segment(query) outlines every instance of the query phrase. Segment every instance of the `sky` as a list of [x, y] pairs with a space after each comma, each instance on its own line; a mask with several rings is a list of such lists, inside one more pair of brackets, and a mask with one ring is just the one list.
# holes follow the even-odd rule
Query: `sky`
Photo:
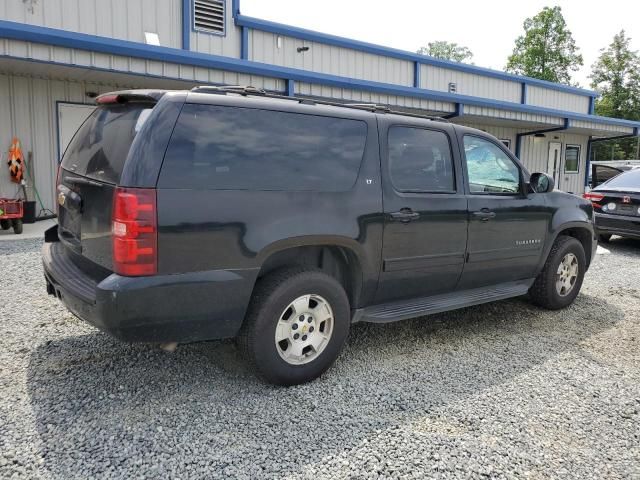
[[573, 74], [573, 81], [589, 89], [591, 65], [597, 60], [600, 49], [609, 45], [615, 34], [623, 28], [632, 39], [632, 48], [640, 51], [640, 1], [622, 0], [593, 1], [567, 0], [546, 1], [540, 0], [448, 0], [444, 1], [412, 0], [241, 0], [241, 12], [246, 15], [404, 50], [415, 51], [433, 40], [445, 40], [467, 46], [474, 54], [472, 62], [479, 66], [503, 70], [516, 38], [523, 32], [523, 21], [539, 12], [545, 6], [560, 6], [569, 28], [584, 58], [584, 66]]

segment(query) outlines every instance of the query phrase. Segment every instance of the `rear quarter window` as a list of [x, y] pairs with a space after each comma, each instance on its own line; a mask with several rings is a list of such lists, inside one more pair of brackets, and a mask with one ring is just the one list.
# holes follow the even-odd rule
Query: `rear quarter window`
[[158, 185], [162, 188], [216, 189], [239, 190], [342, 191], [348, 190], [355, 184], [364, 152], [367, 133], [367, 123], [356, 120], [256, 109], [195, 104], [186, 104], [179, 117], [166, 153]]

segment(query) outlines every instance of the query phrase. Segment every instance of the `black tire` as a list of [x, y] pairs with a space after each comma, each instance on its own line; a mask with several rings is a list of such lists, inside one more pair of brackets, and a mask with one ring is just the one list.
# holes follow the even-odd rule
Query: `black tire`
[[13, 223], [13, 228], [14, 234], [21, 234], [23, 231], [23, 223], [22, 219], [13, 219], [12, 225]]
[[[567, 307], [574, 301], [580, 290], [586, 269], [586, 259], [584, 249], [582, 245], [577, 239], [567, 236], [559, 236], [556, 240], [551, 250], [543, 268], [529, 291], [530, 297], [535, 304], [547, 309], [555, 310]], [[576, 280], [568, 294], [561, 296], [556, 287], [557, 271], [561, 262], [567, 253], [572, 253], [576, 257], [578, 265], [578, 274]]]
[[[340, 353], [348, 335], [350, 324], [350, 308], [347, 296], [341, 284], [334, 278], [320, 271], [306, 268], [293, 268], [272, 273], [258, 281], [242, 328], [236, 342], [240, 351], [257, 375], [267, 382], [278, 385], [287, 386], [308, 382], [318, 377], [332, 365]], [[308, 294], [319, 295], [328, 302], [333, 312], [333, 331], [329, 340], [325, 347], [316, 358], [308, 363], [297, 365], [290, 364], [280, 356], [275, 341], [276, 327], [281, 316], [289, 304], [299, 297]]]
[[7, 230], [11, 227], [10, 220], [4, 219], [5, 220], [0, 220], [0, 228], [3, 230]]
[[599, 241], [603, 243], [608, 243], [610, 240], [612, 236], [611, 234], [600, 234], [599, 237]]

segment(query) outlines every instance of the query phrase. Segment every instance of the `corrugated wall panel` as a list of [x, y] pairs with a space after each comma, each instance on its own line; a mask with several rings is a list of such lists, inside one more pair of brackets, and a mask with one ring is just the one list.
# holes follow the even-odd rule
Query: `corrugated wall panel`
[[428, 89], [447, 92], [449, 89], [449, 83], [455, 83], [459, 94], [474, 96], [509, 102], [519, 103], [521, 99], [521, 83], [503, 80], [464, 72], [426, 65], [421, 65], [421, 87]]
[[0, 40], [0, 55], [48, 62], [60, 59], [67, 59], [66, 63], [81, 67], [106, 69], [139, 75], [149, 76], [148, 87], [153, 87], [153, 77], [164, 77], [178, 72], [178, 76], [173, 78], [197, 83], [208, 84], [251, 85], [269, 90], [284, 91], [285, 87], [283, 80], [216, 70], [211, 70], [148, 60], [117, 56], [38, 44], [34, 44], [11, 40]]
[[464, 110], [465, 115], [489, 117], [499, 119], [519, 121], [544, 124], [561, 126], [564, 122], [563, 118], [544, 115], [502, 110], [486, 107], [481, 107], [465, 105]]
[[571, 128], [579, 128], [599, 130], [605, 132], [609, 132], [621, 135], [628, 134], [632, 134], [634, 130], [633, 127], [627, 127], [614, 125], [610, 125], [586, 121], [576, 120], [571, 120]]
[[348, 101], [359, 103], [374, 103], [382, 105], [390, 105], [402, 108], [420, 110], [426, 113], [452, 113], [455, 109], [455, 105], [447, 102], [437, 102], [429, 100], [410, 97], [380, 94], [364, 91], [325, 86], [300, 82], [296, 84], [296, 93], [301, 95], [324, 98], [329, 100]]
[[527, 94], [527, 104], [536, 106], [585, 114], [587, 114], [589, 109], [589, 97], [555, 90], [548, 89], [536, 86], [529, 86]]
[[[413, 62], [361, 52], [356, 50], [316, 43], [261, 31], [251, 30], [249, 34], [249, 59], [254, 61], [359, 79], [395, 84], [405, 86], [413, 86]], [[300, 52], [296, 50], [301, 47], [308, 47], [308, 51]]]
[[182, 19], [181, 0], [20, 0], [1, 0], [0, 5], [0, 18], [12, 21], [126, 40], [145, 42], [144, 31], [157, 33], [163, 46], [181, 48], [181, 25]]

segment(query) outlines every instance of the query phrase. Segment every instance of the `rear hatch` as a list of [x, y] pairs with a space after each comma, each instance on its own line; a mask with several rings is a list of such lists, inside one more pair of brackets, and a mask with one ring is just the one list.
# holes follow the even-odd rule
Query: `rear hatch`
[[98, 107], [83, 124], [73, 138], [63, 156], [57, 185], [58, 203], [59, 240], [74, 252], [109, 270], [113, 270], [113, 260], [111, 236], [113, 199], [115, 190], [119, 183], [128, 154], [135, 137], [154, 107], [155, 99], [144, 95], [110, 94], [97, 98]]

